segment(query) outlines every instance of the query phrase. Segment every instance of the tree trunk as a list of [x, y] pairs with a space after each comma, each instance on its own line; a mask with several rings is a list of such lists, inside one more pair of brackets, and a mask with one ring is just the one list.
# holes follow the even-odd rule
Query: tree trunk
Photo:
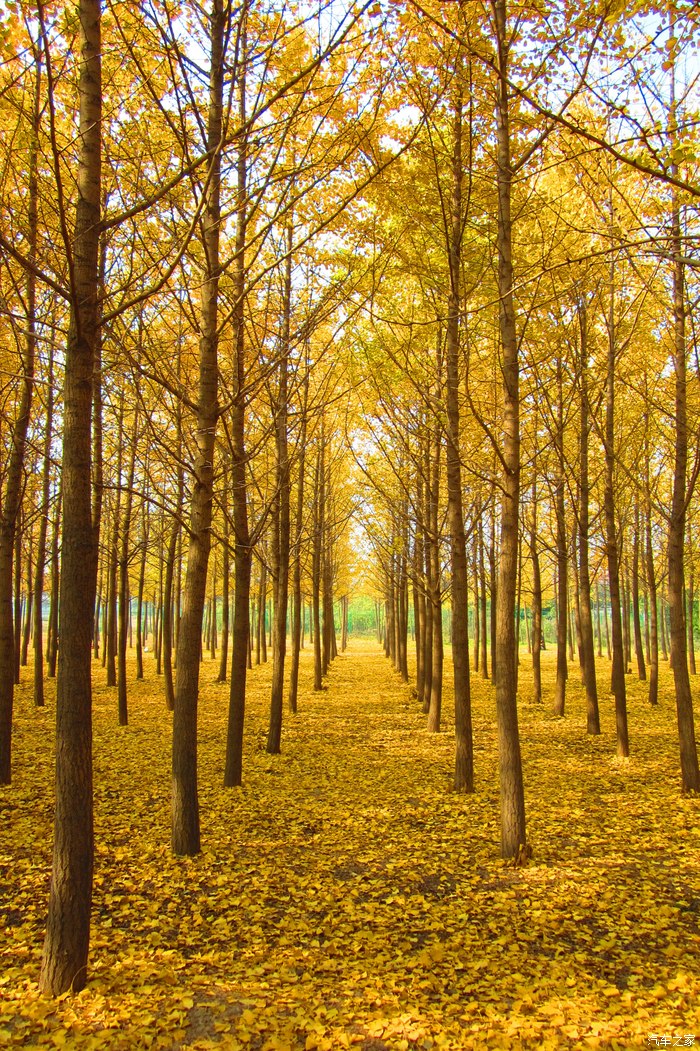
[[556, 479], [554, 499], [556, 520], [557, 586], [557, 651], [555, 693], [553, 709], [556, 716], [563, 717], [565, 713], [566, 685], [568, 676], [567, 657], [568, 583], [568, 553], [565, 511], [564, 417], [562, 361], [558, 356], [557, 363], [557, 426], [555, 440], [557, 457], [556, 464]]
[[119, 725], [124, 726], [128, 725], [126, 662], [129, 600], [129, 554], [136, 453], [139, 421], [138, 405], [134, 413], [133, 430], [131, 438], [130, 458], [119, 557], [119, 621], [118, 644], [118, 717]]
[[50, 509], [51, 447], [53, 432], [52, 421], [54, 405], [54, 343], [52, 338], [49, 344], [46, 411], [44, 427], [43, 463], [42, 470], [42, 490], [35, 581], [35, 595], [33, 644], [34, 648], [34, 705], [41, 708], [44, 704], [43, 602], [47, 548], [48, 522]]
[[145, 630], [147, 626], [144, 617], [144, 600], [149, 532], [148, 519], [146, 511], [146, 504], [145, 499], [142, 505], [141, 546], [137, 595], [136, 655], [136, 680], [143, 680], [144, 674], [143, 654]]
[[301, 554], [303, 531], [305, 490], [308, 390], [309, 384], [309, 368], [307, 359], [304, 372], [301, 417], [301, 430], [299, 441], [296, 504], [294, 536], [293, 580], [292, 585], [293, 598], [292, 611], [292, 640], [289, 694], [289, 710], [296, 713], [298, 705], [298, 686], [300, 651], [302, 644], [304, 613], [304, 606], [301, 588], [302, 560]]
[[481, 603], [480, 615], [481, 625], [481, 657], [480, 661], [481, 671], [481, 676], [484, 680], [489, 678], [487, 645], [487, 601], [485, 567], [484, 550], [483, 517], [483, 507], [480, 510], [478, 530], [479, 552], [480, 597]]
[[271, 755], [280, 753], [284, 691], [284, 673], [286, 650], [291, 519], [290, 508], [290, 471], [288, 445], [288, 372], [290, 345], [293, 227], [290, 220], [286, 232], [287, 248], [283, 302], [278, 384], [275, 426], [277, 528], [275, 532], [277, 577], [275, 585], [273, 656], [270, 720], [266, 751]]
[[[589, 475], [589, 441], [588, 360], [588, 330], [586, 306], [585, 302], [580, 304], [578, 309], [581, 348], [580, 375], [580, 430], [579, 483], [580, 497], [578, 511], [579, 596], [580, 612], [582, 670], [586, 694], [587, 734], [596, 735], [600, 733], [600, 726], [591, 607], [590, 569], [589, 562], [589, 534], [590, 530], [589, 509], [590, 494]], [[597, 605], [598, 629], [598, 642], [600, 651], [600, 605], [598, 600]]]
[[200, 313], [199, 373], [196, 419], [197, 425], [197, 450], [190, 507], [189, 543], [183, 605], [178, 642], [173, 731], [172, 769], [172, 850], [177, 855], [194, 855], [200, 851], [200, 836], [197, 779], [197, 715], [201, 638], [211, 538], [214, 451], [218, 412], [218, 313], [221, 149], [223, 126], [224, 36], [226, 17], [223, 0], [212, 0], [210, 18], [210, 65], [207, 149], [211, 156], [201, 223], [205, 265], [201, 290]]
[[[446, 341], [446, 475], [452, 575], [451, 591], [452, 605], [452, 652], [454, 676], [456, 750], [454, 777], [454, 791], [467, 793], [474, 791], [473, 753], [468, 630], [468, 600], [469, 596], [462, 491], [460, 447], [459, 368], [459, 316], [461, 297], [462, 189], [462, 86], [458, 81], [454, 105], [451, 218], [448, 247], [450, 281]], [[461, 80], [461, 69], [456, 76]]]
[[[9, 457], [6, 465], [5, 488], [0, 505], [0, 784], [10, 784], [13, 709], [14, 703], [16, 630], [18, 626], [13, 622], [13, 556], [18, 517], [20, 509], [26, 444], [33, 395], [36, 342], [36, 278], [32, 269], [26, 269], [26, 329], [19, 400], [16, 417], [12, 426]], [[38, 140], [41, 111], [41, 43], [35, 49], [35, 79], [29, 163], [27, 228], [28, 238], [28, 257], [31, 264], [36, 262], [38, 231]]]
[[429, 704], [427, 727], [429, 731], [438, 732], [440, 728], [443, 681], [443, 636], [438, 513], [439, 509], [440, 453], [440, 439], [439, 426], [435, 427], [429, 495], [430, 535], [430, 576], [429, 581], [432, 612], [432, 630], [431, 689]]
[[[532, 520], [530, 534], [530, 548], [532, 563], [533, 584], [532, 589], [532, 654], [533, 676], [533, 701], [538, 704], [542, 702], [541, 676], [542, 601], [542, 589], [539, 556], [537, 548], [537, 484], [533, 480], [532, 513]], [[536, 472], [536, 462], [533, 466], [533, 472]]]
[[615, 699], [617, 754], [624, 757], [629, 755], [624, 657], [622, 626], [618, 548], [615, 517], [614, 482], [615, 453], [614, 449], [615, 367], [616, 348], [615, 327], [614, 261], [610, 262], [610, 309], [608, 323], [608, 337], [604, 450], [605, 454], [605, 476], [604, 497], [605, 531], [612, 628], [612, 657], [611, 690]]
[[78, 170], [78, 189], [72, 252], [74, 266], [68, 337], [65, 352], [62, 469], [63, 512], [60, 605], [61, 642], [56, 699], [56, 795], [52, 875], [46, 933], [39, 984], [43, 995], [54, 996], [84, 987], [87, 975], [93, 864], [92, 731], [91, 656], [97, 564], [91, 498], [91, 423], [95, 352], [98, 324], [98, 262], [101, 198], [101, 0], [80, 0], [78, 7], [80, 27]]
[[[675, 432], [673, 486], [668, 536], [668, 589], [670, 609], [670, 647], [674, 680], [679, 737], [682, 789], [684, 793], [700, 791], [700, 769], [698, 761], [692, 697], [687, 660], [687, 639], [684, 604], [684, 547], [687, 506], [691, 494], [687, 490], [688, 429], [687, 417], [686, 328], [685, 268], [682, 258], [680, 208], [676, 191], [674, 189], [672, 218], [674, 343], [673, 352], [675, 379]], [[671, 131], [675, 133], [675, 99], [672, 94], [671, 113]]]
[[634, 632], [635, 648], [638, 676], [640, 680], [646, 681], [646, 670], [641, 625], [639, 574], [640, 552], [640, 515], [639, 504], [635, 501], [635, 523], [633, 547], [632, 576], [632, 597]]
[[59, 531], [61, 526], [63, 499], [62, 482], [55, 502], [55, 511], [52, 534], [51, 569], [51, 588], [47, 638], [47, 678], [55, 678], [57, 673], [58, 641], [58, 623], [60, 576], [59, 543]]
[[[247, 670], [250, 657], [250, 585], [252, 562], [248, 516], [245, 433], [246, 364], [245, 359], [245, 284], [246, 274], [245, 251], [247, 223], [247, 131], [242, 131], [238, 139], [236, 232], [233, 283], [235, 302], [232, 318], [235, 359], [235, 389], [230, 415], [232, 500], [234, 539], [234, 600], [230, 691], [224, 778], [224, 787], [234, 787], [242, 784], [242, 766]], [[247, 11], [249, 0], [243, 0], [240, 13], [238, 88], [238, 107], [239, 127], [247, 129], [246, 108]]]
[[497, 241], [498, 263], [499, 314], [502, 354], [503, 400], [502, 407], [502, 472], [501, 537], [496, 609], [497, 616], [496, 701], [498, 725], [501, 823], [501, 850], [503, 858], [522, 858], [526, 849], [525, 809], [513, 660], [514, 640], [514, 614], [517, 568], [519, 523], [520, 469], [519, 376], [518, 344], [513, 293], [511, 198], [513, 172], [511, 168], [509, 114], [509, 81], [506, 0], [493, 0], [497, 51], [497, 168], [498, 218]]
[[687, 549], [689, 566], [688, 577], [686, 612], [687, 634], [688, 662], [689, 670], [692, 675], [697, 674], [694, 637], [695, 582], [692, 543], [692, 533], [689, 521], [688, 524]]
[[224, 492], [222, 499], [223, 534], [222, 553], [222, 608], [221, 647], [217, 682], [223, 683], [227, 681], [230, 623], [229, 615], [230, 605], [230, 573], [229, 522], [227, 502], [229, 487], [229, 471], [228, 464], [224, 465], [223, 476]]

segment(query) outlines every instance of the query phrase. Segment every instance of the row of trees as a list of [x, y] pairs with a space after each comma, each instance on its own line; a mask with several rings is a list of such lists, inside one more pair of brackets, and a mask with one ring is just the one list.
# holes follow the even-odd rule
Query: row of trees
[[[696, 391], [687, 361], [694, 344], [695, 92], [690, 56], [696, 11], [682, 2], [627, 25], [612, 6], [561, 4], [545, 14], [530, 4], [321, 3], [297, 8], [254, 0], [168, 3], [81, 0], [75, 5], [26, 3], [3, 9], [0, 188], [0, 323], [3, 329], [2, 441], [5, 449], [0, 522], [0, 780], [10, 781], [12, 711], [23, 578], [32, 582], [35, 700], [41, 704], [45, 653], [57, 664], [57, 796], [53, 875], [41, 983], [47, 993], [81, 987], [86, 975], [93, 858], [91, 674], [100, 632], [121, 722], [128, 721], [127, 648], [130, 597], [136, 597], [136, 649], [144, 645], [146, 599], [154, 593], [165, 694], [173, 710], [172, 847], [180, 855], [200, 850], [196, 713], [204, 630], [212, 647], [218, 591], [223, 615], [219, 678], [229, 677], [230, 702], [223, 782], [240, 784], [250, 639], [263, 648], [266, 593], [272, 591], [272, 679], [268, 751], [279, 752], [287, 678], [291, 710], [296, 707], [303, 594], [311, 599], [317, 689], [334, 652], [333, 597], [347, 592], [350, 515], [363, 519], [389, 596], [386, 639], [401, 672], [407, 674], [408, 581], [412, 581], [419, 684], [433, 730], [440, 726], [443, 602], [449, 588], [457, 732], [455, 786], [468, 793], [474, 785], [470, 699], [469, 596], [477, 577], [481, 671], [486, 670], [486, 591], [495, 614], [489, 630], [499, 723], [503, 855], [518, 858], [528, 851], [517, 717], [516, 607], [531, 601], [537, 692], [543, 559], [556, 563], [557, 610], [574, 609], [589, 703], [589, 732], [598, 732], [590, 585], [606, 559], [619, 751], [627, 753], [620, 558], [629, 566], [633, 608], [646, 593], [652, 656], [657, 650], [657, 591], [666, 578], [684, 788], [699, 789], [683, 608], [687, 520], [695, 479]], [[557, 706], [564, 708], [567, 616], [558, 616]], [[47, 566], [53, 599], [43, 639]]]
[[[25, 5], [3, 11], [4, 80], [0, 103], [9, 150], [3, 159], [2, 316], [8, 350], [3, 439], [8, 450], [0, 541], [0, 765], [2, 780], [9, 783], [17, 611], [12, 602], [25, 561], [33, 563], [37, 704], [43, 697], [42, 612], [47, 539], [53, 544], [52, 581], [61, 581], [50, 643], [58, 645], [56, 818], [53, 874], [41, 984], [48, 993], [79, 987], [85, 982], [92, 876], [91, 667], [101, 609], [106, 609], [107, 672], [118, 688], [119, 721], [128, 721], [126, 663], [129, 600], [137, 561], [137, 603], [142, 610], [153, 550], [165, 552], [160, 626], [166, 695], [173, 709], [172, 844], [176, 854], [200, 850], [197, 786], [197, 704], [204, 610], [214, 584], [212, 541], [218, 545], [225, 620], [233, 583], [230, 663], [225, 662], [229, 624], [222, 633], [222, 674], [230, 676], [230, 705], [224, 784], [240, 784], [253, 561], [258, 568], [258, 610], [270, 580], [273, 593], [273, 678], [268, 751], [280, 751], [289, 599], [292, 621], [290, 707], [296, 706], [303, 587], [311, 597], [318, 687], [334, 651], [333, 589], [338, 583], [348, 511], [344, 471], [337, 469], [340, 428], [330, 409], [342, 385], [331, 360], [336, 310], [355, 279], [351, 268], [321, 237], [390, 155], [378, 159], [359, 151], [365, 129], [377, 119], [388, 67], [368, 50], [363, 10], [344, 13], [323, 4], [303, 12], [216, 0], [209, 5], [113, 4], [105, 15], [98, 0], [76, 5]], [[379, 89], [368, 102], [352, 97], [348, 89], [363, 75]], [[30, 482], [35, 463], [41, 468], [41, 488]]]
[[[639, 675], [646, 678], [642, 633], [648, 633], [649, 701], [657, 704], [661, 598], [667, 595], [671, 660], [675, 679], [683, 791], [700, 790], [688, 665], [694, 665], [693, 630], [694, 585], [692, 529], [698, 461], [698, 354], [692, 306], [697, 295], [695, 130], [697, 111], [693, 11], [672, 5], [628, 26], [605, 8], [582, 23], [579, 11], [564, 7], [546, 20], [524, 4], [509, 21], [504, 4], [419, 8], [410, 96], [425, 125], [416, 143], [373, 188], [373, 245], [377, 271], [369, 307], [358, 319], [354, 338], [362, 349], [366, 434], [358, 448], [375, 527], [371, 538], [387, 606], [385, 645], [404, 677], [410, 581], [417, 638], [417, 689], [433, 730], [440, 726], [443, 652], [441, 602], [448, 592], [451, 600], [457, 743], [455, 789], [473, 788], [469, 663], [469, 595], [474, 591], [473, 638], [476, 667], [486, 674], [488, 639], [498, 708], [503, 854], [515, 858], [528, 854], [516, 706], [519, 650], [515, 634], [523, 604], [531, 607], [534, 697], [539, 701], [543, 577], [554, 579], [557, 616], [557, 667], [554, 710], [564, 715], [567, 674], [567, 626], [572, 615], [591, 733], [600, 733], [593, 610], [600, 616], [600, 583], [607, 591], [618, 754], [629, 755], [625, 677], [632, 632]], [[559, 17], [569, 18], [576, 35], [565, 32]]]

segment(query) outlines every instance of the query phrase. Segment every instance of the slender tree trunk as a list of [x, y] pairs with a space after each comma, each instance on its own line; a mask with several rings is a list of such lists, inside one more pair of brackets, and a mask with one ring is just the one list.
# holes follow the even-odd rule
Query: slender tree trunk
[[52, 533], [51, 568], [51, 586], [50, 603], [47, 636], [47, 676], [52, 679], [56, 677], [57, 671], [58, 645], [58, 623], [60, 576], [59, 543], [59, 531], [61, 526], [63, 499], [62, 480], [55, 503], [55, 512]]
[[120, 394], [117, 439], [117, 459], [114, 495], [112, 527], [107, 576], [108, 580], [108, 593], [106, 639], [106, 682], [108, 687], [117, 686], [116, 663], [117, 658], [118, 584], [120, 520], [121, 505], [123, 457], [125, 444], [124, 439], [124, 391]]
[[298, 686], [300, 653], [302, 642], [304, 623], [304, 607], [301, 587], [302, 565], [302, 546], [304, 511], [308, 397], [309, 371], [307, 360], [304, 374], [301, 417], [301, 430], [299, 442], [294, 537], [293, 577], [292, 586], [293, 597], [292, 616], [291, 660], [289, 692], [289, 707], [291, 712], [296, 712], [298, 705]]
[[119, 725], [124, 726], [128, 725], [127, 683], [126, 664], [129, 601], [129, 554], [136, 453], [139, 421], [138, 411], [135, 411], [134, 416], [129, 465], [119, 558], [119, 622], [118, 645], [118, 717]]
[[267, 752], [274, 755], [280, 753], [284, 694], [284, 674], [286, 650], [291, 521], [290, 502], [290, 471], [288, 445], [288, 373], [290, 342], [293, 227], [290, 220], [286, 232], [286, 258], [278, 384], [275, 424], [276, 477], [277, 497], [276, 557], [277, 575], [275, 590], [272, 682], [269, 732], [267, 742]]
[[[589, 435], [588, 364], [588, 331], [586, 302], [579, 304], [579, 319], [581, 352], [580, 373], [580, 438], [579, 477], [580, 497], [578, 511], [579, 600], [580, 604], [581, 644], [583, 681], [586, 693], [587, 733], [594, 735], [600, 734], [600, 722], [591, 609], [591, 598], [589, 552], [590, 521], [589, 516], [590, 487], [589, 482]], [[600, 604], [598, 599], [597, 606], [598, 642], [600, 654]]]
[[143, 649], [147, 625], [144, 618], [144, 600], [149, 532], [148, 520], [146, 510], [146, 504], [145, 499], [142, 505], [141, 538], [141, 546], [137, 595], [136, 655], [136, 680], [143, 680], [144, 676]]
[[228, 510], [229, 472], [228, 464], [226, 463], [223, 470], [224, 492], [222, 499], [223, 534], [222, 555], [222, 608], [221, 647], [217, 682], [224, 683], [227, 679], [228, 666], [230, 623], [229, 615], [230, 605], [230, 555], [229, 542], [230, 536]]
[[689, 520], [687, 534], [687, 552], [689, 564], [686, 611], [687, 635], [688, 661], [689, 670], [692, 675], [697, 674], [695, 651], [694, 632], [695, 583], [691, 525]]
[[[481, 620], [480, 615], [479, 563], [478, 549], [479, 537], [478, 526], [473, 532], [472, 555], [473, 584], [474, 606], [474, 670], [478, 674], [480, 670], [480, 642], [481, 638], [480, 625]], [[481, 510], [478, 506], [476, 510], [477, 519], [479, 519], [481, 514]]]
[[[682, 258], [681, 219], [677, 191], [673, 190], [672, 218], [674, 343], [673, 350], [675, 378], [675, 432], [673, 485], [668, 536], [668, 589], [670, 609], [670, 638], [679, 736], [682, 792], [700, 792], [700, 768], [698, 762], [692, 695], [688, 670], [686, 626], [684, 612], [684, 546], [687, 502], [689, 498], [687, 478], [688, 443], [687, 396], [685, 267]], [[671, 130], [674, 135], [676, 128], [675, 94], [671, 96]], [[675, 78], [671, 88], [675, 92]]]
[[80, 29], [78, 166], [78, 189], [73, 244], [73, 290], [64, 370], [62, 476], [63, 505], [61, 590], [60, 599], [61, 642], [56, 699], [56, 795], [52, 875], [47, 924], [39, 985], [43, 994], [53, 996], [83, 988], [87, 977], [93, 865], [92, 735], [91, 656], [97, 566], [91, 497], [91, 426], [95, 352], [98, 323], [98, 265], [101, 200], [101, 0], [80, 0], [78, 7]]
[[520, 464], [519, 379], [518, 344], [513, 293], [511, 198], [513, 176], [510, 153], [508, 42], [506, 0], [493, 0], [497, 53], [497, 163], [498, 227], [497, 232], [499, 311], [502, 355], [503, 396], [502, 421], [502, 472], [501, 535], [498, 584], [496, 600], [497, 616], [496, 701], [498, 728], [501, 819], [501, 850], [503, 858], [522, 858], [526, 849], [525, 806], [513, 661], [514, 639], [514, 615], [519, 529]]
[[600, 581], [596, 578], [596, 634], [597, 656], [601, 659], [603, 654], [602, 647], [601, 607], [601, 592]]
[[629, 568], [625, 559], [625, 570], [622, 579], [621, 585], [623, 636], [623, 646], [625, 674], [629, 674], [631, 661], [630, 606], [630, 593]]
[[[245, 289], [246, 271], [245, 252], [247, 220], [247, 132], [243, 131], [239, 137], [237, 164], [237, 194], [235, 255], [233, 267], [233, 286], [235, 305], [232, 318], [235, 355], [235, 395], [230, 413], [232, 498], [234, 539], [234, 601], [230, 690], [224, 780], [224, 787], [234, 787], [242, 784], [242, 766], [247, 670], [250, 657], [250, 585], [252, 561], [249, 527], [246, 471], [247, 459], [245, 440], [246, 363], [245, 358]], [[239, 127], [246, 129], [247, 0], [243, 0], [240, 12], [238, 96]]]
[[646, 670], [641, 625], [640, 594], [639, 581], [640, 551], [640, 511], [638, 502], [635, 502], [635, 526], [633, 546], [632, 579], [632, 594], [635, 652], [639, 679], [646, 681]]
[[28, 529], [27, 546], [26, 579], [26, 605], [24, 613], [20, 663], [21, 667], [26, 667], [28, 663], [28, 654], [31, 632], [34, 601], [33, 543], [33, 534], [31, 528]]
[[[26, 271], [26, 329], [18, 409], [12, 428], [10, 448], [5, 477], [5, 489], [0, 502], [0, 784], [11, 784], [11, 755], [14, 690], [16, 678], [15, 656], [17, 624], [13, 622], [13, 554], [22, 494], [22, 483], [26, 445], [33, 396], [36, 343], [36, 279], [33, 270]], [[35, 85], [29, 163], [27, 228], [28, 232], [28, 257], [31, 264], [36, 261], [38, 234], [38, 139], [41, 108], [41, 42], [35, 49]]]
[[[532, 563], [532, 654], [533, 676], [533, 701], [538, 704], [542, 702], [541, 674], [542, 603], [542, 590], [540, 564], [537, 546], [537, 492], [536, 481], [533, 481], [532, 494], [532, 517], [530, 535], [530, 548]], [[536, 461], [532, 466], [536, 476]]]
[[617, 745], [617, 755], [629, 756], [625, 675], [620, 592], [619, 561], [615, 515], [614, 488], [615, 455], [614, 451], [615, 365], [616, 347], [615, 322], [614, 263], [610, 263], [610, 310], [608, 324], [608, 339], [605, 428], [605, 479], [604, 496], [605, 530], [612, 628], [612, 659], [611, 690], [615, 698]]
[[440, 459], [440, 438], [439, 427], [436, 427], [431, 468], [431, 479], [429, 499], [430, 529], [430, 599], [432, 607], [432, 669], [427, 728], [434, 733], [440, 731], [443, 682], [443, 639], [439, 531], [438, 521], [439, 505]]
[[462, 85], [458, 83], [454, 104], [451, 218], [448, 247], [450, 281], [446, 341], [446, 474], [452, 574], [451, 592], [452, 602], [452, 652], [454, 676], [456, 749], [454, 778], [455, 791], [468, 793], [474, 790], [473, 754], [468, 627], [468, 585], [462, 490], [460, 450], [459, 369], [459, 316], [461, 291], [462, 193]]
[[483, 513], [483, 508], [480, 514], [478, 530], [479, 538], [479, 567], [481, 607], [480, 611], [481, 629], [481, 676], [484, 680], [489, 678], [487, 646], [487, 599], [484, 552]]
[[44, 704], [43, 600], [47, 550], [48, 522], [50, 509], [51, 457], [51, 446], [53, 435], [52, 421], [54, 402], [53, 384], [54, 380], [54, 343], [52, 338], [49, 344], [49, 349], [46, 404], [46, 413], [44, 427], [43, 462], [42, 471], [42, 490], [36, 565], [35, 588], [36, 600], [34, 610], [34, 631], [33, 635], [34, 655], [34, 705], [41, 708]]
[[177, 855], [194, 855], [200, 851], [200, 835], [197, 778], [197, 717], [201, 636], [211, 538], [214, 451], [218, 413], [218, 313], [221, 149], [223, 126], [224, 40], [226, 17], [224, 0], [212, 0], [210, 18], [210, 67], [207, 148], [211, 156], [202, 217], [202, 234], [205, 268], [201, 289], [200, 316], [199, 373], [196, 417], [197, 427], [197, 450], [190, 507], [189, 543], [184, 599], [178, 640], [172, 754], [172, 850]]
[[555, 440], [557, 457], [556, 464], [556, 479], [554, 499], [556, 522], [557, 580], [557, 652], [555, 693], [553, 709], [556, 716], [563, 717], [565, 713], [566, 685], [568, 675], [567, 656], [568, 564], [567, 536], [565, 510], [564, 417], [562, 364], [560, 356], [557, 360], [557, 426]]
[[314, 690], [319, 692], [323, 687], [323, 673], [321, 643], [320, 607], [321, 587], [322, 519], [322, 479], [324, 471], [324, 441], [322, 432], [316, 460], [314, 492], [314, 526], [312, 560], [312, 613], [314, 660]]

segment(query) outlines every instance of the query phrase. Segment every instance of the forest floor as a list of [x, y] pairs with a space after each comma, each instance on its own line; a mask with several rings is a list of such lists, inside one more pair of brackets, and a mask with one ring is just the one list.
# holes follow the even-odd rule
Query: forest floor
[[[299, 714], [285, 717], [282, 755], [270, 757], [265, 750], [270, 664], [250, 674], [243, 789], [221, 788], [228, 687], [214, 683], [216, 664], [204, 661], [200, 711], [200, 798], [204, 852], [195, 859], [177, 859], [169, 851], [170, 720], [150, 662], [146, 681], [131, 686], [129, 728], [117, 727], [116, 694], [96, 671], [95, 708], [96, 869], [89, 982], [81, 993], [54, 1002], [38, 995], [37, 983], [49, 882], [53, 784], [53, 703], [34, 711], [28, 684], [17, 691], [14, 785], [0, 789], [0, 923], [0, 1045], [16, 1047], [219, 1049], [223, 1051], [320, 1049], [625, 1048], [700, 1044], [700, 799], [680, 798], [675, 711], [667, 668], [657, 711], [647, 707], [644, 685], [629, 677], [631, 759], [616, 759], [612, 701], [601, 689], [603, 733], [595, 739], [585, 735], [584, 697], [576, 677], [570, 681], [566, 719], [550, 714], [552, 655], [545, 661], [545, 706], [530, 703], [528, 656], [522, 655], [521, 724], [529, 832], [535, 855], [526, 868], [514, 869], [500, 861], [495, 712], [491, 684], [473, 680], [477, 791], [467, 798], [450, 791], [453, 754], [450, 689], [446, 688], [444, 733], [430, 735], [414, 698], [373, 643], [356, 642], [333, 664], [324, 693], [312, 693], [310, 653], [304, 652]], [[609, 675], [609, 664], [600, 662], [600, 683]]]

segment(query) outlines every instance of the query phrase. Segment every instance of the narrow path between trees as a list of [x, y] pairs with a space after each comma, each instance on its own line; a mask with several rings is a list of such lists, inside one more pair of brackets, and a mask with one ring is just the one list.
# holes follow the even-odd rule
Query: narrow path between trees
[[90, 982], [83, 994], [57, 1004], [39, 999], [36, 988], [50, 855], [53, 697], [44, 712], [32, 710], [28, 688], [22, 687], [18, 716], [16, 785], [0, 794], [3, 825], [13, 841], [0, 854], [0, 891], [7, 929], [0, 962], [0, 1045], [125, 1049], [142, 1048], [300, 1049], [563, 1048], [643, 1046], [649, 1034], [700, 1034], [698, 951], [700, 910], [698, 802], [678, 799], [670, 693], [652, 713], [630, 685], [635, 754], [626, 763], [615, 760], [611, 705], [606, 706], [602, 737], [586, 738], [583, 693], [572, 681], [570, 714], [561, 721], [523, 696], [521, 708], [528, 814], [536, 856], [525, 870], [509, 869], [499, 860], [494, 711], [489, 683], [473, 682], [478, 791], [467, 799], [450, 792], [453, 751], [451, 728], [432, 736], [412, 694], [373, 643], [355, 643], [334, 662], [323, 693], [313, 693], [310, 654], [303, 655], [299, 714], [285, 717], [282, 755], [265, 753], [271, 666], [252, 669], [247, 720], [245, 785], [228, 792], [221, 785], [228, 686], [215, 684], [215, 662], [205, 662], [200, 710], [200, 771], [203, 854], [193, 860], [173, 858], [168, 847], [170, 718], [164, 711], [162, 683], [153, 676], [131, 689], [129, 728], [117, 727], [115, 691], [97, 683], [95, 721], [97, 867]]

